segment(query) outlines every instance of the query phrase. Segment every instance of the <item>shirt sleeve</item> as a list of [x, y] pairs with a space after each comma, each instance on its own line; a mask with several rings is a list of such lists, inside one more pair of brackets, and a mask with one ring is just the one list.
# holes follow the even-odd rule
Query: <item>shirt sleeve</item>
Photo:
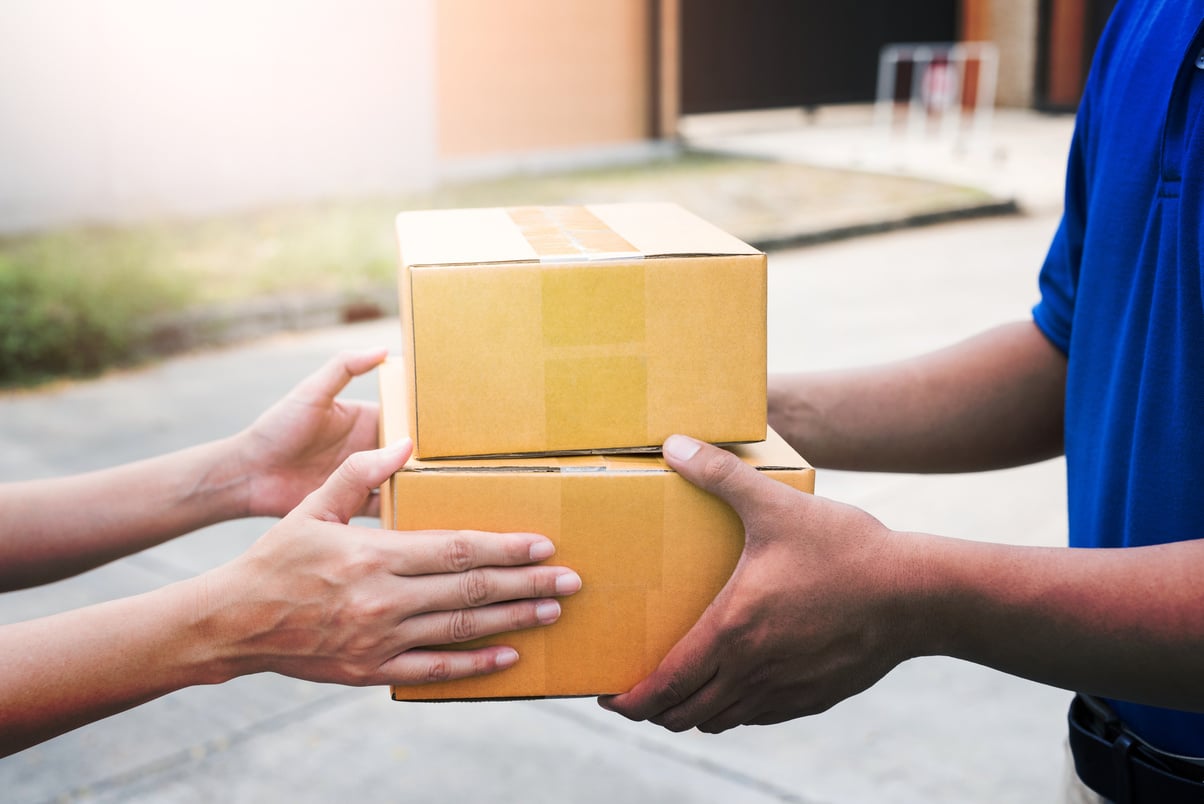
[[1089, 128], [1091, 83], [1079, 106], [1068, 159], [1063, 216], [1049, 248], [1039, 276], [1040, 301], [1032, 308], [1034, 322], [1052, 344], [1069, 356], [1079, 272], [1087, 220], [1088, 170], [1087, 141]]
[[1074, 254], [1076, 250], [1072, 235], [1068, 233], [1069, 226], [1065, 214], [1054, 237], [1039, 276], [1040, 301], [1035, 305], [1032, 311], [1034, 322], [1048, 340], [1064, 354], [1069, 355], [1076, 287]]

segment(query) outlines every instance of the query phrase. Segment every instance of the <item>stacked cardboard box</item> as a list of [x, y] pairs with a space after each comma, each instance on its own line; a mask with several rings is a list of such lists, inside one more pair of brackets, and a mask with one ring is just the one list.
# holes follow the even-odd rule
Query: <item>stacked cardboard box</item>
[[522, 657], [518, 666], [497, 675], [392, 691], [397, 700], [467, 699], [589, 695], [623, 692], [651, 671], [698, 617], [731, 574], [743, 545], [743, 529], [734, 511], [670, 471], [657, 451], [668, 434], [685, 433], [729, 447], [763, 473], [804, 491], [813, 490], [814, 472], [765, 422], [765, 255], [672, 204], [621, 204], [581, 207], [456, 210], [404, 213], [398, 217], [403, 357], [381, 368], [382, 443], [412, 436], [417, 455], [382, 488], [382, 523], [392, 529], [456, 528], [542, 533], [558, 545], [554, 561], [574, 568], [583, 577], [584, 590], [564, 602], [562, 618], [553, 626], [486, 640], [513, 645]]

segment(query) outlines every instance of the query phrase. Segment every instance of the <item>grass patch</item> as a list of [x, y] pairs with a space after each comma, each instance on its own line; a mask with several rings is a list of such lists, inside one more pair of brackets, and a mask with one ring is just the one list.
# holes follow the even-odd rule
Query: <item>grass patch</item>
[[158, 270], [170, 248], [169, 243], [149, 232], [127, 235], [110, 232], [72, 231], [54, 233], [7, 242], [0, 249], [0, 381], [6, 385], [27, 384], [53, 376], [90, 374], [125, 361], [140, 350], [138, 322], [153, 314], [184, 307], [194, 295], [193, 277]]
[[687, 154], [636, 166], [517, 177], [444, 186], [431, 192], [392, 198], [302, 204], [194, 220], [66, 230], [0, 239], [0, 385], [24, 385], [54, 377], [92, 374], [111, 366], [128, 364], [156, 351], [152, 323], [194, 307], [223, 304], [283, 293], [337, 293], [353, 299], [359, 291], [392, 287], [397, 270], [392, 218], [405, 209], [660, 200], [676, 201], [750, 242], [775, 235], [775, 229], [842, 224], [844, 218], [879, 216], [887, 209], [931, 209], [964, 204], [976, 192], [922, 181], [701, 154]]

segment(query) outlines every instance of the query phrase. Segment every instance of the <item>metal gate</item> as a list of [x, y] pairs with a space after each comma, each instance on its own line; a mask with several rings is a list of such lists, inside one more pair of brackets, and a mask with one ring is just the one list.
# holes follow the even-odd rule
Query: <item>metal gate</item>
[[746, 0], [681, 0], [681, 113], [686, 114], [872, 101], [875, 97], [879, 52], [884, 45], [899, 42], [947, 42], [957, 40], [959, 0]]

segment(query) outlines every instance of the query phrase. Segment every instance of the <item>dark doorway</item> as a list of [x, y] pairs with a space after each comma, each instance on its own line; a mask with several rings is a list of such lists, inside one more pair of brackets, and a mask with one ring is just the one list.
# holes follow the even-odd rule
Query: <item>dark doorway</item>
[[873, 101], [875, 96], [879, 50], [886, 44], [910, 42], [951, 42], [957, 40], [959, 0], [860, 0], [846, 3], [829, 0], [683, 0], [681, 7], [681, 112], [685, 114]]
[[1049, 111], [1074, 111], [1082, 94], [1096, 45], [1117, 0], [1040, 0], [1038, 26], [1039, 33], [1035, 101], [1036, 107]]

